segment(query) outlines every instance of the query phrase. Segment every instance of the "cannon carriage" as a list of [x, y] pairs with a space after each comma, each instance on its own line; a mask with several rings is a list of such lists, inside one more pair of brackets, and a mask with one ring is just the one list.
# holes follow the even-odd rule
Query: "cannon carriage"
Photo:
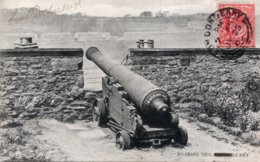
[[93, 104], [92, 113], [94, 122], [101, 127], [108, 127], [116, 133], [116, 143], [117, 147], [123, 150], [131, 148], [135, 143], [150, 143], [155, 146], [158, 146], [169, 142], [174, 141], [183, 145], [186, 145], [188, 140], [188, 135], [186, 129], [179, 125], [179, 117], [170, 107], [170, 97], [166, 92], [142, 77], [129, 70], [120, 64], [117, 64], [105, 56], [95, 47], [90, 47], [86, 53], [86, 57], [97, 65], [107, 76], [102, 78], [102, 86], [103, 98], [97, 98]]

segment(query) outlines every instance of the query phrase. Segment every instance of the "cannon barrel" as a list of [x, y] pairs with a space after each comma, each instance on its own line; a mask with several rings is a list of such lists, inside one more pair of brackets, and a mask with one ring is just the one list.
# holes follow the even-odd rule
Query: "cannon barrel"
[[138, 106], [143, 114], [148, 116], [151, 114], [158, 112], [166, 112], [170, 111], [170, 98], [168, 94], [164, 91], [153, 84], [147, 80], [131, 71], [122, 65], [115, 63], [107, 57], [100, 52], [97, 47], [90, 47], [86, 52], [86, 57], [90, 60], [94, 62], [104, 73], [118, 81], [122, 85], [134, 104]]

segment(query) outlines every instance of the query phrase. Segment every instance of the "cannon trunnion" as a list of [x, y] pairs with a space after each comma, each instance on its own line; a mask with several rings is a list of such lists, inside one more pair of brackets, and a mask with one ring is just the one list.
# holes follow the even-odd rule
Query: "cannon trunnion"
[[105, 56], [95, 47], [92, 47], [87, 50], [86, 55], [89, 60], [91, 60], [108, 75], [102, 78], [102, 82], [103, 98], [97, 98], [93, 104], [93, 109], [92, 113], [94, 122], [101, 127], [108, 127], [116, 133], [116, 143], [117, 147], [123, 150], [128, 149], [136, 143], [150, 143], [156, 146], [169, 142], [174, 141], [181, 144], [186, 145], [188, 140], [188, 136], [187, 132], [183, 127], [179, 126], [179, 118], [177, 114], [173, 112], [170, 106], [170, 96], [164, 91], [145, 79], [129, 70], [123, 66], [115, 63]]

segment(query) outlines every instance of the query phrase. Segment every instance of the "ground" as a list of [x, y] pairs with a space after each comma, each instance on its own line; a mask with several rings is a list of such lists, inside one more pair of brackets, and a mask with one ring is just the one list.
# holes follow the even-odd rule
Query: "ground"
[[[180, 124], [188, 130], [189, 136], [188, 145], [184, 147], [176, 144], [172, 144], [159, 148], [145, 147], [134, 148], [130, 150], [123, 151], [116, 149], [114, 135], [108, 128], [102, 128], [94, 126], [92, 122], [77, 122], [73, 124], [63, 123], [50, 119], [42, 119], [38, 120], [31, 120], [26, 122], [23, 127], [28, 127], [28, 125], [37, 124], [37, 128], [42, 132], [33, 137], [33, 140], [43, 155], [45, 159], [56, 161], [94, 161], [144, 161], [223, 161], [255, 161], [259, 158], [260, 148], [241, 143], [233, 136], [229, 135], [221, 130], [210, 125], [195, 122], [191, 122], [187, 119], [181, 119]], [[213, 153], [232, 153], [234, 157], [215, 157]], [[7, 157], [0, 157], [0, 161], [2, 160], [9, 159]]]

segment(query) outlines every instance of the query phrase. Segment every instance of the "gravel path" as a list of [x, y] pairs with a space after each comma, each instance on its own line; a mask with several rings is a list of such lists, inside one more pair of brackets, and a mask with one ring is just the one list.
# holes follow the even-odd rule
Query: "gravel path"
[[[258, 161], [260, 152], [259, 148], [250, 146], [246, 144], [242, 144], [236, 141], [234, 137], [229, 135], [222, 131], [214, 128], [212, 129], [203, 130], [194, 123], [189, 123], [186, 119], [181, 119], [181, 124], [188, 130], [189, 136], [188, 146], [184, 147], [181, 147], [177, 145], [170, 145], [160, 148], [135, 148], [131, 150], [121, 151], [116, 148], [113, 135], [108, 130], [93, 126], [92, 123], [84, 123], [80, 122], [75, 124], [66, 124], [53, 120], [41, 120], [39, 123], [43, 134], [37, 137], [41, 140], [45, 140], [46, 145], [52, 145], [52, 150], [47, 151], [47, 158], [54, 160], [85, 161], [91, 161], [95, 160], [102, 161], [106, 160], [113, 161], [214, 161]], [[216, 152], [232, 153], [234, 157], [213, 157]], [[211, 136], [217, 137], [215, 139]]]

